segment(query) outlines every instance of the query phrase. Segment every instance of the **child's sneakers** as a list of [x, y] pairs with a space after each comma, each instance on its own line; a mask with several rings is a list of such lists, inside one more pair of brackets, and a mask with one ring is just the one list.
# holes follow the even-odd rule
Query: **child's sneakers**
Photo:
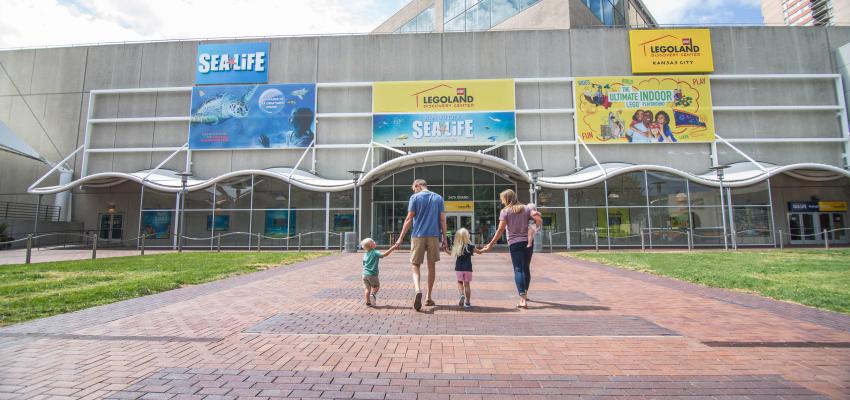
[[464, 294], [460, 294], [459, 303], [458, 301], [458, 306], [464, 306], [465, 302], [466, 304], [466, 299]]
[[472, 306], [468, 301], [462, 306], [465, 308], [471, 308]]
[[371, 293], [370, 295], [371, 303], [372, 306], [377, 306], [377, 302], [375, 293]]

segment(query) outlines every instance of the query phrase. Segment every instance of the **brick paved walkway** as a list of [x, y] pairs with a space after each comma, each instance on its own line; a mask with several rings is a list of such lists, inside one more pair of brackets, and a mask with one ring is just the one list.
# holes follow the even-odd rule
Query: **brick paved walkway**
[[377, 308], [365, 308], [357, 275], [360, 255], [338, 255], [4, 328], [0, 328], [0, 399], [47, 398], [185, 399], [292, 398], [460, 399], [657, 397], [736, 398], [849, 398], [850, 390], [850, 317], [680, 282], [553, 255], [534, 255], [529, 310], [516, 310], [508, 255], [495, 253], [475, 258], [472, 309], [458, 308], [450, 261], [438, 263], [437, 307], [425, 307], [421, 313], [412, 312], [406, 252], [382, 261], [382, 287]]

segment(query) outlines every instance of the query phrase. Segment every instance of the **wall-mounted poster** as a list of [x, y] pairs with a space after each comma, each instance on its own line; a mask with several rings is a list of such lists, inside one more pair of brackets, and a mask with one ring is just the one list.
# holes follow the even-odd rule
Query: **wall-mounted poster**
[[271, 237], [285, 237], [290, 236], [290, 229], [294, 231], [295, 227], [295, 210], [267, 210], [265, 213], [265, 224], [264, 235]]
[[577, 77], [574, 86], [576, 103], [577, 133], [585, 143], [680, 143], [711, 142], [715, 141], [715, 134], [709, 77], [692, 75], [688, 76]]
[[354, 214], [335, 214], [333, 222], [333, 231], [338, 232], [349, 232], [354, 230], [353, 226]]
[[[230, 231], [230, 215], [215, 215], [214, 219], [212, 215], [208, 215], [206, 229], [209, 231], [213, 230], [218, 231]], [[213, 224], [213, 219], [214, 221], [214, 227]]]
[[456, 146], [489, 145], [515, 139], [515, 97], [513, 80], [467, 80], [456, 81], [375, 82], [373, 89], [373, 141], [392, 147], [429, 146]]
[[299, 148], [308, 147], [315, 139], [315, 119], [316, 99], [314, 83], [298, 84], [218, 86], [193, 87], [189, 134], [190, 149], [287, 148], [294, 147]]
[[172, 218], [172, 211], [143, 211], [142, 216], [142, 233], [147, 236], [148, 239], [166, 239], [170, 238]]

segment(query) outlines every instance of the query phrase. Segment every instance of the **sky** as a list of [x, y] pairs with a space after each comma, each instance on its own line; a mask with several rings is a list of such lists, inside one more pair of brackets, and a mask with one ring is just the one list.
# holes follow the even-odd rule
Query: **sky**
[[[0, 48], [13, 48], [113, 42], [175, 39], [256, 36], [306, 35], [341, 33], [368, 33], [410, 0], [0, 0]], [[757, 24], [762, 22], [759, 0], [643, 0], [660, 24], [705, 24], [736, 23]]]

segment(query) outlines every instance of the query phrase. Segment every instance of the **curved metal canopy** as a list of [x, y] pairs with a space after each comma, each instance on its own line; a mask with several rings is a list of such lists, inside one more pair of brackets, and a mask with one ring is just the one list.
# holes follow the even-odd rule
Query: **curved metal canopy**
[[[479, 167], [500, 173], [508, 178], [524, 182], [531, 182], [527, 173], [506, 160], [482, 153], [457, 150], [437, 150], [408, 154], [383, 163], [364, 174], [357, 185], [379, 180], [397, 171], [411, 167], [439, 163], [451, 163]], [[720, 187], [715, 173], [711, 171], [698, 175], [661, 165], [636, 165], [621, 163], [606, 163], [585, 168], [569, 175], [539, 177], [538, 186], [553, 189], [575, 189], [590, 186], [601, 182], [608, 178], [636, 171], [654, 171], [671, 174], [703, 185]], [[846, 177], [850, 178], [850, 171], [829, 165], [816, 163], [801, 163], [782, 166], [765, 163], [740, 162], [732, 165], [725, 171], [723, 183], [725, 187], [743, 187], [758, 183], [778, 174], [784, 173], [799, 179], [814, 181], [823, 181]], [[326, 179], [308, 172], [285, 167], [234, 171], [207, 179], [188, 178], [186, 190], [193, 191], [207, 188], [216, 183], [240, 176], [253, 175], [266, 176], [284, 181], [306, 190], [327, 192], [349, 190], [353, 187], [353, 180]], [[133, 173], [109, 172], [93, 174], [63, 185], [35, 188], [29, 192], [36, 194], [52, 194], [68, 190], [76, 186], [85, 185], [100, 187], [113, 186], [128, 181], [133, 181], [155, 190], [166, 192], [178, 192], [182, 189], [180, 177], [173, 171], [161, 169], [156, 171], [146, 170]]]

